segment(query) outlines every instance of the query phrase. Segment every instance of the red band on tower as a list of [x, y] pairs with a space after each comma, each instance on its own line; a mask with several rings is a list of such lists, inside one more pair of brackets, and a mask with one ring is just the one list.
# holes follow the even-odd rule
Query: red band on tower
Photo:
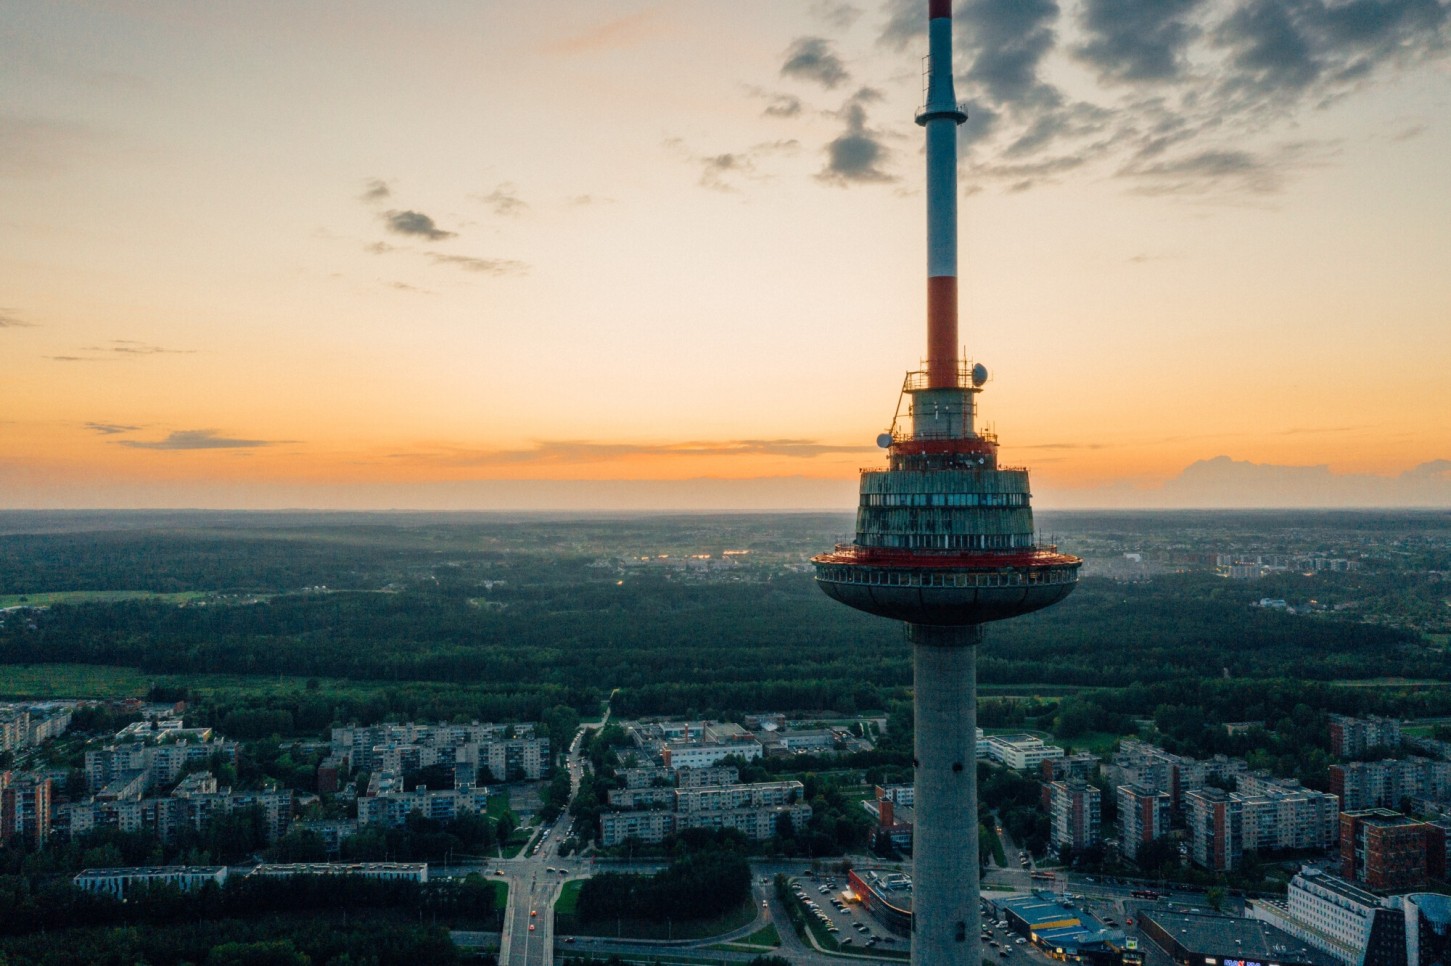
[[929, 9], [929, 18], [934, 19], [938, 18], [951, 17], [951, 0], [930, 0]]
[[958, 387], [957, 279], [953, 276], [928, 277], [928, 358], [927, 363], [928, 385], [933, 388]]

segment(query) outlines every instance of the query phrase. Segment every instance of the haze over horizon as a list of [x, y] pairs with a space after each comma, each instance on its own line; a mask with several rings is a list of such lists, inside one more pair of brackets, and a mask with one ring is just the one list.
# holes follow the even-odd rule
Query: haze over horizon
[[[859, 467], [879, 464], [891, 395], [923, 352], [924, 248], [917, 58], [925, 49], [923, 1], [730, 4], [488, 4], [187, 4], [0, 1], [0, 358], [0, 508], [851, 509]], [[1443, 0], [1161, 0], [967, 0], [956, 5], [962, 127], [961, 311], [968, 354], [993, 372], [979, 405], [1009, 464], [1029, 466], [1039, 509], [1118, 507], [1451, 507], [1451, 190], [1451, 7]]]

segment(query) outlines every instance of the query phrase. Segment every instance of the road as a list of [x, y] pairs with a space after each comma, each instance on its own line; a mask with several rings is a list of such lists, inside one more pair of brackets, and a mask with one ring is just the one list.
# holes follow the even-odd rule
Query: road
[[[559, 845], [568, 837], [567, 828], [571, 821], [567, 809], [553, 824], [541, 828], [533, 841], [519, 857], [493, 864], [493, 872], [509, 882], [509, 894], [500, 941], [499, 962], [511, 966], [553, 966], [555, 935], [553, 909], [564, 883], [590, 874], [592, 862], [575, 857], [562, 858], [558, 854]], [[586, 732], [604, 727], [610, 719], [611, 709], [608, 705], [600, 721], [584, 724], [570, 746], [565, 762], [571, 781], [570, 801], [578, 793], [583, 772], [582, 745]]]

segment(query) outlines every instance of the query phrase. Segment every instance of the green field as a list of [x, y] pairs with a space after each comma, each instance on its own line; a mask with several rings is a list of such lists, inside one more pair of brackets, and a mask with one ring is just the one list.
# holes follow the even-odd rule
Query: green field
[[0, 594], [0, 609], [19, 606], [46, 606], [54, 604], [106, 603], [137, 599], [142, 599], [185, 603], [214, 596], [207, 592], [162, 593], [137, 590], [118, 591], [66, 591], [25, 594]]

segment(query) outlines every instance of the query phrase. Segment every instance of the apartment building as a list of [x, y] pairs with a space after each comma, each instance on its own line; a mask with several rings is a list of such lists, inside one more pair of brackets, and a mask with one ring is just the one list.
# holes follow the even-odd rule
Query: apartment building
[[1402, 742], [1401, 724], [1399, 720], [1373, 716], [1360, 718], [1338, 715], [1330, 715], [1329, 731], [1332, 754], [1339, 758], [1346, 759], [1357, 757], [1374, 748], [1398, 748]]
[[1079, 850], [1100, 843], [1101, 817], [1102, 811], [1101, 794], [1098, 788], [1079, 779], [1064, 780], [1046, 785], [1050, 820], [1050, 843], [1054, 849], [1068, 848]]
[[1243, 853], [1242, 802], [1219, 787], [1207, 786], [1190, 790], [1185, 793], [1186, 821], [1191, 843], [1190, 856], [1196, 865], [1212, 871], [1227, 871], [1234, 868], [1240, 863]]
[[1171, 798], [1167, 790], [1155, 790], [1136, 785], [1120, 785], [1116, 790], [1119, 847], [1122, 855], [1135, 862], [1144, 846], [1166, 835], [1169, 831], [1171, 814]]

